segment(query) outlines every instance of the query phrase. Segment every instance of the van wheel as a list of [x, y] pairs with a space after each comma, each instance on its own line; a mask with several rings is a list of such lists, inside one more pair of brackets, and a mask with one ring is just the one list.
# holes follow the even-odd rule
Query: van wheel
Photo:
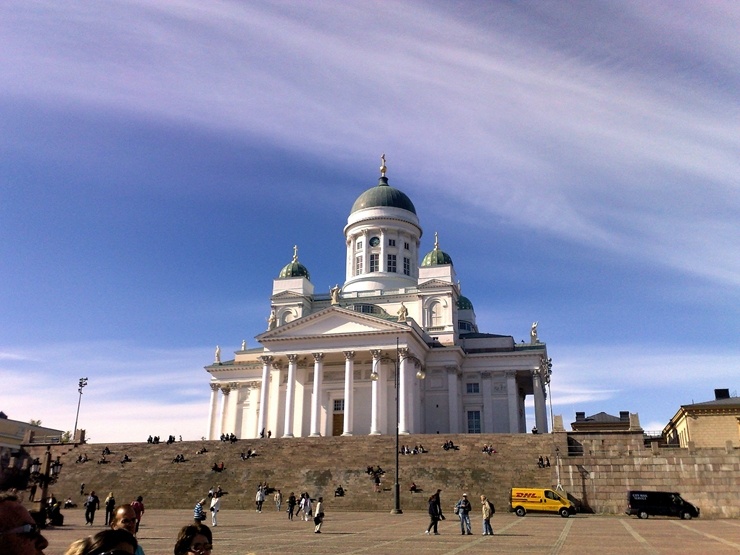
[[559, 510], [560, 516], [564, 518], [568, 518], [570, 514], [567, 508], [564, 507]]
[[525, 516], [526, 512], [524, 508], [522, 507], [517, 507], [515, 510], [515, 514], [520, 517], [521, 517]]
[[645, 511], [640, 511], [637, 516], [641, 519], [647, 519], [648, 517], [648, 513]]
[[687, 512], [683, 512], [680, 517], [684, 520], [690, 520], [692, 519], [692, 515], [691, 514]]

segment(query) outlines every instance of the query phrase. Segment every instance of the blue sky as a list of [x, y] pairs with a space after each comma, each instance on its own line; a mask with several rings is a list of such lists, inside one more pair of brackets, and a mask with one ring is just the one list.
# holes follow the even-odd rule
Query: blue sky
[[205, 370], [218, 343], [226, 356], [264, 330], [273, 278], [291, 258], [294, 243], [319, 293], [344, 278], [343, 227], [354, 199], [377, 182], [380, 153], [386, 152], [389, 182], [413, 198], [424, 230], [421, 252], [432, 250], [435, 230], [454, 263], [464, 294], [473, 300], [480, 330], [525, 339], [534, 320], [553, 360], [553, 410], [570, 423], [577, 412], [638, 412], [645, 429], [661, 429], [681, 404], [712, 400], [714, 387], [737, 391], [740, 362], [740, 102], [740, 8], [736, 2], [247, 2], [3, 2], [0, 14], [0, 409], [16, 420], [42, 419], [44, 425], [66, 430], [74, 427], [78, 378], [88, 376], [79, 422], [94, 442], [144, 440], [149, 433], [197, 439], [206, 433], [209, 395]]

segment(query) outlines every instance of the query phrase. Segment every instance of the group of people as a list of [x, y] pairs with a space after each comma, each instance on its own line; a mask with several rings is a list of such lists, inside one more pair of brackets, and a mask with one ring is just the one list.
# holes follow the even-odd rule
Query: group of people
[[402, 446], [400, 450], [400, 454], [405, 455], [412, 455], [426, 453], [426, 449], [420, 444], [415, 446], [412, 448], [408, 446]]
[[493, 445], [484, 444], [484, 445], [481, 452], [486, 453], [489, 455], [496, 453], [496, 451], [493, 447]]
[[[425, 532], [426, 536], [430, 534], [439, 535], [438, 526], [439, 520], [446, 520], [442, 510], [440, 494], [441, 490], [438, 489], [436, 493], [431, 496], [428, 501], [428, 512], [430, 516], [430, 523]], [[461, 531], [461, 535], [472, 535], [472, 530], [470, 518], [470, 514], [472, 511], [472, 505], [468, 498], [468, 494], [464, 493], [454, 506], [454, 512], [459, 518]], [[482, 518], [482, 535], [494, 535], [490, 520], [495, 511], [495, 507], [488, 499], [485, 495], [481, 495], [480, 499]]]
[[248, 449], [246, 453], [242, 452], [240, 455], [241, 460], [246, 460], [253, 457], [256, 457], [257, 455], [256, 449], [254, 450], [250, 448], [251, 449]]
[[538, 458], [538, 462], [537, 463], [539, 468], [551, 467], [551, 464], [548, 456], [543, 457], [541, 454]]
[[211, 468], [212, 472], [221, 472], [225, 469], [225, 465], [223, 461], [217, 464], [215, 461]]
[[80, 454], [76, 460], [75, 463], [84, 463], [89, 461], [89, 459], [86, 453], [82, 454]]
[[443, 449], [446, 451], [451, 450], [459, 450], [459, 447], [454, 445], [453, 440], [448, 440], [450, 441], [446, 441], [443, 445]]
[[181, 453], [182, 454], [178, 454], [172, 459], [172, 463], [178, 463], [185, 462], [186, 460], [185, 455]]
[[272, 433], [269, 429], [266, 434], [265, 436], [265, 429], [263, 428], [260, 433], [260, 438], [264, 439], [266, 436], [268, 439], [271, 438]]
[[[93, 535], [74, 541], [66, 550], [65, 555], [98, 555], [104, 553], [120, 555], [146, 555], [136, 538], [143, 508], [140, 496], [134, 503], [121, 505], [113, 509], [107, 528]], [[15, 494], [0, 494], [0, 554], [11, 555], [42, 554], [49, 544], [42, 534], [32, 516], [22, 504]], [[203, 555], [211, 553], [213, 545], [212, 533], [207, 526], [199, 522], [182, 526], [175, 540], [173, 551], [174, 555]]]
[[228, 442], [232, 444], [238, 441], [238, 439], [236, 435], [232, 433], [228, 434], [222, 433], [220, 436], [220, 441], [224, 442]]

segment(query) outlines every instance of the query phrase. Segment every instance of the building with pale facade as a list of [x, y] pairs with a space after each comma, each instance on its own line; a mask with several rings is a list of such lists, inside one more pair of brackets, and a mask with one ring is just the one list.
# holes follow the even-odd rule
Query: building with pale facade
[[688, 447], [690, 442], [696, 448], [723, 448], [729, 442], [736, 448], [740, 447], [740, 397], [731, 397], [728, 389], [715, 389], [715, 399], [711, 401], [682, 405], [677, 412], [663, 430], [663, 436], [668, 444], [683, 447]]
[[245, 343], [232, 360], [222, 360], [219, 347], [213, 363], [205, 367], [211, 378], [209, 439], [232, 433], [241, 438], [323, 436], [327, 435], [394, 434], [397, 421], [400, 433], [526, 433], [525, 398], [534, 398], [534, 422], [539, 432], [547, 432], [546, 389], [552, 370], [546, 347], [537, 337], [537, 323], [533, 324], [529, 343], [516, 344], [512, 336], [479, 332], [472, 302], [462, 295], [451, 256], [441, 249], [436, 233], [433, 249], [421, 257], [422, 226], [410, 197], [389, 185], [384, 162], [379, 183], [359, 195], [351, 208], [344, 232], [346, 251], [344, 282], [327, 292], [315, 292], [308, 269], [299, 260], [296, 246], [291, 260], [274, 279], [267, 330], [256, 337], [259, 347], [247, 349]]

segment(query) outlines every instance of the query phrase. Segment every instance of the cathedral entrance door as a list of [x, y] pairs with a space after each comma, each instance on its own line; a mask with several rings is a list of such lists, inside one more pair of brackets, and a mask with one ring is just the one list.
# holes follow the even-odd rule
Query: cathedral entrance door
[[332, 436], [338, 436], [342, 435], [343, 431], [344, 419], [344, 413], [334, 413], [332, 421]]

